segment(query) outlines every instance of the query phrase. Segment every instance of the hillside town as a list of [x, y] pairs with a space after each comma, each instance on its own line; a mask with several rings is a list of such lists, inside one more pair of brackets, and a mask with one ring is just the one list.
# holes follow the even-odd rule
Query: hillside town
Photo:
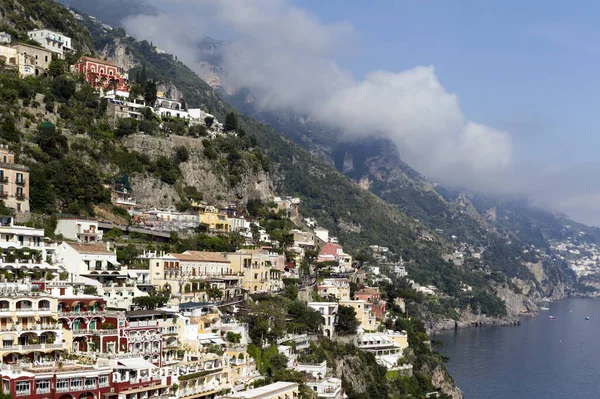
[[[15, 162], [15, 155], [7, 146], [0, 147], [0, 196], [10, 213], [0, 217], [1, 278], [0, 287], [0, 328], [2, 335], [0, 374], [3, 392], [14, 398], [97, 398], [140, 399], [252, 398], [271, 399], [312, 398], [347, 399], [341, 376], [327, 359], [316, 358], [315, 345], [325, 339], [354, 345], [394, 375], [411, 376], [413, 367], [404, 355], [409, 348], [407, 331], [390, 330], [389, 303], [377, 285], [408, 277], [402, 258], [373, 243], [369, 269], [314, 219], [302, 217], [299, 197], [274, 196], [269, 203], [261, 205], [261, 214], [251, 216], [245, 204], [231, 203], [224, 207], [194, 199], [187, 210], [141, 206], [126, 180], [107, 184], [113, 206], [129, 221], [125, 224], [102, 219], [60, 214], [56, 218], [53, 232], [26, 223], [30, 207], [30, 169]], [[106, 99], [108, 120], [116, 126], [122, 118], [142, 120], [147, 109], [164, 121], [179, 120], [190, 126], [202, 126], [203, 137], [211, 138], [236, 133], [203, 109], [187, 109], [184, 102], [157, 91], [151, 104], [142, 94], [133, 94], [126, 71], [109, 61], [82, 55], [70, 68], [70, 72], [95, 89], [100, 99]], [[59, 32], [44, 29], [27, 32], [31, 44], [12, 43], [9, 33], [1, 34], [0, 61], [4, 68], [15, 68], [21, 77], [47, 75], [52, 62], [73, 52], [70, 38]], [[208, 237], [236, 236], [236, 251], [163, 250], [175, 237], [191, 237], [200, 233]], [[273, 298], [288, 298], [297, 309], [272, 320], [264, 332], [269, 338], [255, 335], [259, 318], [274, 318], [273, 312], [263, 310]], [[294, 378], [274, 378], [280, 370], [292, 370]], [[404, 313], [403, 299], [397, 297], [394, 304]], [[275, 221], [284, 228], [273, 229], [269, 222]], [[265, 365], [268, 350], [270, 366]]]

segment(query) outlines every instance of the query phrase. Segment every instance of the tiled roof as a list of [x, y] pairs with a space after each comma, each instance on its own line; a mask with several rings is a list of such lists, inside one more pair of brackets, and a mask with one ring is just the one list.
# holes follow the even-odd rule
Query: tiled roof
[[117, 65], [109, 61], [91, 57], [87, 56], [83, 56], [79, 58], [78, 63], [83, 61], [84, 62], [92, 62], [109, 66], [118, 67]]
[[103, 243], [81, 243], [69, 242], [67, 244], [80, 253], [85, 254], [99, 254], [114, 255], [114, 253], [106, 248], [106, 245]]
[[191, 251], [186, 251], [180, 254], [171, 254], [177, 259], [183, 261], [201, 261], [210, 262], [231, 263], [221, 253], [217, 252], [192, 251]]

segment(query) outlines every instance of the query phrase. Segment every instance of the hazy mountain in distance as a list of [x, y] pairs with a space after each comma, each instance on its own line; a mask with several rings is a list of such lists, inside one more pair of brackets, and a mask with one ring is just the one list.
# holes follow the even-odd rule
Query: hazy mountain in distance
[[60, 3], [85, 14], [91, 15], [105, 23], [115, 26], [120, 26], [122, 20], [131, 15], [146, 14], [153, 14], [157, 13], [157, 9], [150, 5], [144, 0], [104, 0], [100, 1], [94, 0], [56, 0]]

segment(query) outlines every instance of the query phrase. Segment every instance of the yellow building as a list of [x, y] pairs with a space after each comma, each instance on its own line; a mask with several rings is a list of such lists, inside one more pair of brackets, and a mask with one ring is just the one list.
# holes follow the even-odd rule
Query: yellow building
[[222, 399], [295, 399], [299, 398], [299, 384], [291, 382], [283, 382], [281, 381], [258, 388], [233, 394], [223, 396]]
[[220, 210], [213, 206], [201, 206], [198, 213], [199, 217], [199, 225], [205, 225], [209, 230], [224, 231], [228, 232], [231, 231], [231, 225], [227, 213], [219, 211]]
[[58, 358], [58, 354], [66, 349], [65, 337], [63, 333], [63, 326], [56, 322], [58, 318], [58, 307], [57, 298], [37, 290], [30, 284], [8, 283], [1, 283], [0, 288], [0, 332], [2, 336], [2, 343], [0, 350], [1, 362], [5, 364], [14, 363], [20, 363], [49, 362], [54, 361]]
[[264, 292], [274, 292], [281, 289], [281, 276], [283, 268], [283, 262], [280, 256], [261, 250], [241, 250], [234, 253], [226, 253], [222, 254], [231, 262], [231, 268], [234, 273], [243, 273], [243, 286], [249, 293]]
[[29, 212], [30, 208], [29, 203], [29, 168], [23, 165], [15, 164], [15, 158], [14, 153], [10, 152], [3, 144], [0, 148], [0, 197], [6, 206], [19, 212]]
[[184, 362], [178, 363], [174, 371], [175, 375], [179, 374], [176, 382], [178, 385], [177, 398], [184, 399], [214, 398], [216, 393], [230, 391], [232, 388], [230, 381], [230, 369], [226, 366], [222, 356], [210, 353], [201, 353], [197, 354], [188, 354]]
[[324, 279], [322, 283], [318, 284], [317, 289], [318, 295], [324, 298], [328, 298], [331, 294], [338, 300], [350, 300], [350, 286], [349, 282], [347, 278], [327, 278], [329, 279]]
[[204, 302], [209, 300], [205, 290], [208, 286], [219, 289], [222, 294], [222, 300], [240, 296], [242, 292], [241, 280], [242, 276], [233, 272], [230, 262], [220, 253], [214, 252], [186, 251], [180, 254], [167, 254], [156, 257], [150, 257], [142, 258], [149, 260], [150, 284], [169, 290], [173, 296], [178, 298], [176, 303], [193, 302]]
[[341, 300], [338, 305], [344, 306], [348, 306], [353, 307], [356, 313], [356, 317], [359, 321], [361, 326], [358, 328], [363, 330], [361, 331], [371, 331], [376, 330], [377, 326], [376, 318], [373, 309], [373, 304], [367, 302], [363, 300]]

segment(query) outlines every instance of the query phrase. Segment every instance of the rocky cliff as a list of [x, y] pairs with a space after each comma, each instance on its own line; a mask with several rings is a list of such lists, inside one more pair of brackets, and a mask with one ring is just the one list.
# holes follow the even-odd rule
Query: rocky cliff
[[[163, 156], [171, 157], [180, 146], [186, 148], [189, 154], [189, 159], [179, 165], [182, 173], [181, 179], [183, 186], [195, 187], [203, 196], [204, 201], [211, 204], [225, 206], [230, 203], [236, 203], [244, 205], [250, 200], [260, 200], [267, 203], [273, 196], [273, 184], [271, 178], [263, 171], [256, 171], [248, 168], [242, 177], [241, 183], [231, 188], [226, 175], [215, 166], [215, 162], [208, 159], [203, 153], [204, 147], [201, 140], [182, 136], [156, 137], [138, 134], [129, 137], [123, 140], [124, 147], [148, 155], [152, 158]], [[135, 174], [130, 177], [133, 193], [137, 201], [144, 206], [172, 206], [181, 201], [179, 193], [175, 186], [165, 184], [155, 177], [147, 174]]]

